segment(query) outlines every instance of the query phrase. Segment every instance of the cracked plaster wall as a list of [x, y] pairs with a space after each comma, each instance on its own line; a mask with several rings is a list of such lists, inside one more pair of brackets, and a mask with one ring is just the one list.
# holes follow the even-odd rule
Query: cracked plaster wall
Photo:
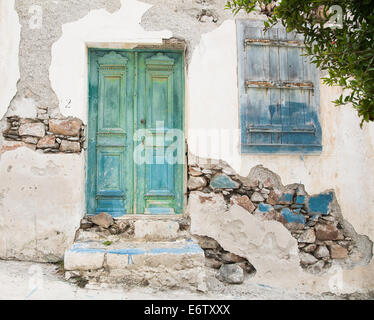
[[16, 86], [20, 76], [18, 62], [19, 59], [18, 54], [18, 49], [20, 41], [20, 32], [21, 28], [18, 16], [14, 8], [14, 0], [0, 0], [0, 41], [1, 45], [0, 58], [0, 74], [2, 75], [0, 78], [0, 119], [3, 117], [7, 110], [10, 102], [16, 93], [17, 89]]
[[[297, 155], [239, 155], [239, 116], [237, 82], [237, 59], [235, 23], [230, 12], [223, 10], [225, 0], [188, 0], [181, 2], [170, 0], [145, 0], [141, 2], [133, 0], [98, 0], [86, 1], [76, 0], [62, 1], [24, 0], [8, 1], [2, 0], [2, 18], [0, 22], [0, 38], [8, 43], [10, 61], [1, 59], [1, 68], [8, 67], [7, 72], [6, 86], [2, 86], [0, 110], [1, 114], [35, 117], [37, 106], [47, 107], [51, 117], [76, 116], [85, 121], [87, 109], [87, 89], [86, 46], [95, 46], [128, 48], [140, 43], [149, 44], [160, 44], [163, 38], [174, 37], [185, 40], [187, 45], [186, 104], [186, 125], [190, 152], [199, 156], [226, 160], [243, 177], [258, 163], [280, 174], [285, 184], [302, 181], [312, 194], [331, 188], [335, 190], [345, 219], [351, 223], [358, 233], [365, 234], [374, 240], [374, 174], [374, 131], [372, 123], [361, 130], [355, 112], [348, 107], [334, 108], [331, 102], [340, 92], [340, 88], [329, 88], [321, 85], [321, 123], [323, 130], [323, 151], [321, 155], [301, 157]], [[41, 170], [46, 173], [35, 181], [37, 186], [53, 186], [57, 177], [49, 174], [49, 160], [63, 167], [65, 189], [61, 190], [58, 209], [48, 213], [48, 217], [56, 224], [65, 225], [66, 221], [59, 218], [73, 216], [72, 223], [84, 212], [84, 190], [84, 155], [40, 155], [22, 147], [22, 143], [5, 143], [0, 137], [1, 158], [0, 167], [3, 181], [10, 181], [13, 189], [1, 191], [1, 225], [4, 229], [4, 221], [13, 221], [13, 227], [20, 221], [26, 225], [28, 220], [42, 222], [32, 206], [42, 201], [50, 195], [54, 197], [53, 189], [45, 188], [45, 194], [23, 194], [23, 203], [16, 200], [23, 181], [35, 178], [35, 172]], [[196, 140], [192, 131], [206, 128], [228, 130], [221, 135], [225, 144], [230, 146], [229, 150], [220, 147], [214, 139], [209, 154]], [[31, 5], [40, 5], [43, 13], [43, 20], [41, 29], [29, 29], [31, 14], [29, 10]], [[22, 239], [20, 243], [14, 246], [21, 256], [31, 259], [38, 257], [30, 253], [26, 239]], [[360, 277], [351, 276], [353, 280], [362, 281], [361, 275], [370, 274], [374, 268], [373, 262], [370, 267], [357, 267]], [[12, 238], [16, 229], [6, 227], [9, 233], [2, 232], [3, 237]], [[16, 170], [6, 171], [18, 161], [22, 174], [16, 174]], [[70, 226], [62, 231], [67, 240], [71, 238]], [[196, 18], [204, 10], [210, 14], [200, 21]], [[59, 240], [52, 243], [56, 248], [69, 242]], [[15, 61], [19, 38], [19, 67]], [[35, 163], [32, 170], [29, 156]], [[0, 124], [1, 129], [5, 126], [3, 118]], [[47, 215], [48, 207], [44, 208], [43, 214]], [[19, 77], [16, 93], [14, 88]], [[74, 204], [68, 201], [73, 196]], [[259, 18], [254, 14], [248, 18]], [[9, 38], [9, 31], [15, 34]], [[77, 189], [77, 178], [80, 182]]]

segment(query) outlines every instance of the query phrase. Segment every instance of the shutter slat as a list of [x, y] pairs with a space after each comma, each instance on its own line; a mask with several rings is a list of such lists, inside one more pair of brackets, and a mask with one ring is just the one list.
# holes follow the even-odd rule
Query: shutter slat
[[254, 45], [261, 46], [281, 47], [299, 47], [301, 48], [305, 47], [303, 41], [291, 40], [269, 40], [263, 39], [265, 40], [253, 39], [246, 39], [245, 42], [245, 46], [249, 45], [254, 46]]
[[263, 89], [274, 88], [294, 89], [301, 90], [299, 89], [309, 90], [313, 90], [314, 86], [313, 82], [307, 81], [259, 81], [250, 80], [246, 81], [246, 87], [249, 88], [265, 88]]

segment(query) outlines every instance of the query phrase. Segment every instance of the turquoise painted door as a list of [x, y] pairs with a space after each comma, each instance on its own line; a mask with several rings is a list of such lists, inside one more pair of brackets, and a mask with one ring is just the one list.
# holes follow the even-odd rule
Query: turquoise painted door
[[89, 53], [89, 109], [87, 179], [86, 193], [88, 214], [96, 214], [102, 212], [110, 213], [115, 217], [133, 213], [161, 214], [182, 213], [184, 200], [184, 149], [183, 126], [184, 86], [183, 57], [182, 53], [173, 51], [129, 50], [107, 50], [91, 49]]

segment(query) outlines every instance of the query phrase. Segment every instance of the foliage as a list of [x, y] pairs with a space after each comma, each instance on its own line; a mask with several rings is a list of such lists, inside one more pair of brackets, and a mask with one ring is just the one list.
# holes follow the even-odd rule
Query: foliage
[[337, 105], [351, 104], [357, 111], [362, 120], [361, 125], [365, 122], [374, 121], [374, 3], [370, 0], [250, 0], [228, 0], [225, 7], [231, 10], [236, 15], [241, 9], [249, 13], [258, 8], [269, 17], [264, 21], [265, 31], [279, 22], [286, 27], [288, 32], [294, 31], [304, 35], [304, 39], [306, 55], [310, 56], [312, 61], [322, 70], [327, 70], [328, 77], [323, 78], [324, 83], [331, 85], [338, 85], [347, 90], [333, 103]]

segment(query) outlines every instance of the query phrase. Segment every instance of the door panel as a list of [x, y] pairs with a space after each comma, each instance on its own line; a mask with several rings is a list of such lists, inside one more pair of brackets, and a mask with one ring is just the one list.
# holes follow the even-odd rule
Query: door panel
[[90, 52], [90, 103], [88, 133], [89, 137], [88, 146], [87, 191], [87, 211], [91, 214], [107, 212], [115, 216], [120, 216], [126, 213], [132, 212], [133, 200], [133, 167], [131, 161], [133, 125], [133, 101], [132, 97], [133, 87], [133, 68], [134, 58], [125, 52], [103, 51]]
[[[137, 210], [153, 214], [181, 213], [183, 208], [183, 163], [173, 163], [169, 161], [171, 150], [171, 140], [166, 138], [176, 130], [183, 130], [183, 93], [182, 58], [180, 54], [151, 52], [139, 54], [139, 80], [138, 85], [140, 90], [146, 93], [138, 96], [138, 116], [140, 120], [139, 125], [146, 129], [145, 144], [145, 156], [146, 160], [144, 164], [137, 165], [137, 172], [140, 182], [138, 190], [139, 194], [137, 198]], [[184, 141], [178, 137], [178, 147], [184, 149]]]
[[[179, 213], [183, 212], [184, 194], [184, 149], [183, 122], [184, 88], [183, 55], [179, 52], [160, 52], [136, 50], [108, 50], [90, 49], [89, 102], [87, 190], [86, 194], [88, 215], [106, 211], [114, 216], [132, 213], [143, 213], [156, 214]], [[140, 147], [144, 160], [139, 162], [133, 152]], [[138, 135], [142, 138], [137, 140]]]

